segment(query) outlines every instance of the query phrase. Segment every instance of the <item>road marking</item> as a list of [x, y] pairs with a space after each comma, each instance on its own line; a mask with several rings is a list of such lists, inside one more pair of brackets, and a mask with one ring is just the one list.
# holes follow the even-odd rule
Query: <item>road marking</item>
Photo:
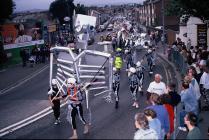
[[[21, 121], [11, 125], [0, 130], [0, 137], [1, 137], [8, 134], [13, 132], [30, 124], [44, 117], [53, 112], [54, 111], [50, 108], [52, 107], [47, 107], [47, 108], [38, 113], [31, 116]], [[61, 107], [65, 106], [68, 103], [64, 102], [66, 103], [61, 104]]]
[[21, 85], [25, 83], [35, 77], [41, 73], [49, 67], [49, 65], [46, 65], [46, 66], [42, 68], [42, 69], [37, 72], [36, 72], [31, 75], [30, 75], [21, 81], [19, 83], [19, 81], [12, 85], [10, 86], [12, 87], [6, 88], [0, 91], [0, 95], [2, 95], [8, 92]]

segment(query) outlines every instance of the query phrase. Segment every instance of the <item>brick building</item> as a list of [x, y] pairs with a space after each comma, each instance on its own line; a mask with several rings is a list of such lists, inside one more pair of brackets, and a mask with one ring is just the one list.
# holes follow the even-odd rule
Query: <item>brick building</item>
[[[150, 26], [150, 28], [158, 26], [162, 26], [163, 16], [162, 11], [162, 0], [147, 0], [140, 6], [139, 7], [139, 22], [140, 24], [145, 26], [149, 28]], [[165, 29], [171, 29], [175, 31], [177, 31], [179, 26], [179, 18], [176, 16], [166, 16], [164, 13], [165, 25]], [[164, 0], [164, 7], [166, 8], [170, 1], [171, 0]]]

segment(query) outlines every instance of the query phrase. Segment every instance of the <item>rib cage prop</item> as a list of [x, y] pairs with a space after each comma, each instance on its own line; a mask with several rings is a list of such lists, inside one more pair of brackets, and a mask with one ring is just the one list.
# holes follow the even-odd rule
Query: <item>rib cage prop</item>
[[[88, 89], [87, 87], [85, 91], [86, 96], [86, 100], [87, 110], [89, 107], [89, 93], [95, 93], [94, 96], [96, 96], [106, 94], [106, 97], [111, 97], [112, 89], [112, 75], [113, 59], [111, 56], [111, 54], [97, 51], [93, 50], [84, 50], [77, 55], [77, 54], [73, 53], [71, 49], [66, 47], [56, 46], [50, 49], [50, 81], [52, 80], [52, 77], [57, 79], [59, 88], [65, 95], [67, 90], [66, 85], [66, 80], [71, 77], [75, 77], [79, 84], [84, 85], [88, 85]], [[51, 86], [51, 82], [48, 83], [50, 83], [50, 88]]]

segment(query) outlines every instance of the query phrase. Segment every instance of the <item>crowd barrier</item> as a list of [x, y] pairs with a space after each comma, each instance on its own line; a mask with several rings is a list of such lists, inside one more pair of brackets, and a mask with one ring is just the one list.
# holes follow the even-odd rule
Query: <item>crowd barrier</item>
[[[189, 66], [186, 59], [180, 52], [173, 49], [169, 49], [168, 52], [168, 60], [174, 64], [176, 69], [180, 74], [183, 77], [186, 73]], [[178, 138], [179, 131], [178, 128], [180, 125], [180, 114], [179, 114], [182, 109], [182, 105], [180, 104], [175, 108], [174, 112], [175, 111], [174, 127], [174, 131], [171, 138], [174, 139]], [[181, 84], [181, 81], [178, 81], [178, 84]], [[180, 89], [177, 91], [180, 92]]]
[[175, 64], [177, 71], [180, 72], [181, 75], [185, 75], [187, 70], [188, 66], [186, 59], [179, 51], [175, 51], [174, 49], [170, 49], [168, 53], [168, 60]]

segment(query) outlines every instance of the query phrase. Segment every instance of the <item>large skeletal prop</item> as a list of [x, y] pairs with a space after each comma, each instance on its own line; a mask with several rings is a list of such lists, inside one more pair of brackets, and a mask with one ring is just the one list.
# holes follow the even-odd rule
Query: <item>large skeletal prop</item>
[[[98, 93], [94, 95], [96, 96], [104, 94], [106, 94], [105, 98], [111, 103], [112, 84], [112, 75], [113, 59], [109, 53], [106, 53], [93, 50], [84, 50], [79, 54], [77, 55], [73, 53], [71, 49], [66, 47], [57, 46], [55, 47], [50, 49], [50, 86], [51, 88], [51, 83], [52, 77], [56, 77], [59, 89], [59, 91], [66, 93], [67, 86], [66, 83], [66, 79], [72, 77], [76, 78], [77, 82], [85, 88], [86, 100], [86, 105], [88, 110], [89, 106], [89, 92], [92, 91], [101, 91]], [[89, 64], [93, 62], [91, 62], [87, 60], [87, 56], [93, 58], [94, 58], [94, 64], [97, 60], [97, 57], [103, 58], [103, 60], [100, 65], [96, 64], [95, 65]], [[53, 74], [54, 70], [56, 70], [56, 75], [55, 73]], [[56, 61], [56, 65], [52, 64]], [[88, 89], [86, 88], [89, 87]]]

